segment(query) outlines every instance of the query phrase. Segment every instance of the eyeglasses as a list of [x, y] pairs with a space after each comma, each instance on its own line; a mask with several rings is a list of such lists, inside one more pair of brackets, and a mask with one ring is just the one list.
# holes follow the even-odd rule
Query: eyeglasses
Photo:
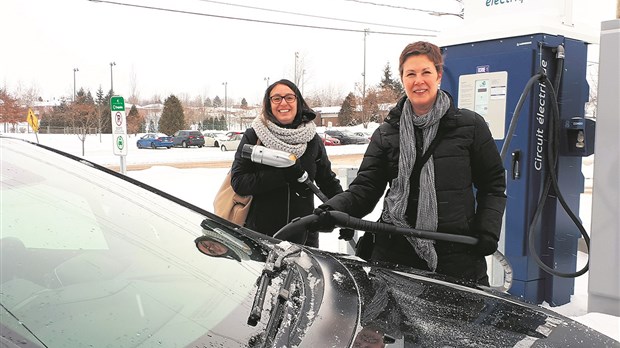
[[275, 104], [279, 104], [281, 103], [283, 99], [288, 103], [292, 103], [296, 101], [296, 95], [294, 94], [286, 94], [285, 96], [277, 95], [276, 95], [269, 97], [270, 101]]

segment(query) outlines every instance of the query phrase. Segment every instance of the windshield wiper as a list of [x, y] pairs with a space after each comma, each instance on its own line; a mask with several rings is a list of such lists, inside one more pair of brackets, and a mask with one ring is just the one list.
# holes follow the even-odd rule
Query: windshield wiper
[[285, 305], [291, 298], [290, 288], [293, 278], [294, 273], [293, 269], [289, 269], [282, 285], [279, 290], [277, 300], [275, 306], [270, 316], [269, 321], [265, 330], [265, 334], [264, 347], [270, 347], [281, 324], [284, 311]]
[[[290, 244], [287, 249], [283, 249], [280, 245], [276, 245], [269, 253], [260, 277], [258, 281], [257, 292], [255, 296], [247, 322], [251, 326], [256, 326], [261, 319], [263, 306], [266, 298], [268, 288], [273, 278], [275, 278], [287, 268], [287, 265], [284, 261], [287, 257], [293, 254], [299, 253], [302, 249], [294, 244]], [[278, 293], [278, 302], [283, 297], [285, 303], [288, 299], [288, 289], [290, 285], [292, 272], [288, 272], [284, 282]], [[271, 315], [269, 323], [273, 322], [275, 315]]]

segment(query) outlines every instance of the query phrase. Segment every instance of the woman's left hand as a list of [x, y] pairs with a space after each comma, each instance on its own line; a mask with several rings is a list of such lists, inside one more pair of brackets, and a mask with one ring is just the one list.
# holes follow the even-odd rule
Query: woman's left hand
[[474, 247], [477, 253], [483, 256], [491, 255], [497, 250], [498, 246], [498, 242], [497, 238], [493, 235], [485, 233], [483, 233], [478, 236], [478, 243]]

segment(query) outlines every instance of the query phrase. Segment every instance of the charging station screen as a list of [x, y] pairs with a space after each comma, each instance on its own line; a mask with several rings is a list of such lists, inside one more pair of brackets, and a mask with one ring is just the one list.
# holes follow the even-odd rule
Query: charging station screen
[[484, 117], [495, 140], [502, 140], [505, 136], [507, 87], [507, 79], [508, 73], [505, 71], [493, 72], [464, 75], [459, 76], [458, 108], [466, 108], [475, 112]]
[[476, 80], [475, 83], [474, 111], [482, 116], [486, 118], [488, 110], [489, 102], [489, 80]]

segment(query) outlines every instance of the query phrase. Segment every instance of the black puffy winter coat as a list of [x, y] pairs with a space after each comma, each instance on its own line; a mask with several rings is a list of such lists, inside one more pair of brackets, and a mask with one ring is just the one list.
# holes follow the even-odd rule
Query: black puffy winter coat
[[[241, 151], [237, 150], [231, 170], [231, 184], [236, 193], [243, 195], [254, 195], [245, 226], [258, 232], [272, 236], [281, 228], [295, 218], [312, 214], [315, 207], [313, 192], [304, 184], [290, 184], [286, 181], [283, 169], [255, 163], [248, 159], [242, 158]], [[316, 133], [314, 138], [308, 142], [306, 151], [299, 159], [302, 166], [307, 173], [311, 181], [315, 181], [320, 190], [329, 198], [343, 191], [340, 182], [333, 171], [321, 138]], [[245, 132], [238, 148], [242, 149], [244, 144], [256, 144], [258, 138], [253, 128], [248, 128]], [[312, 233], [308, 238], [307, 245], [318, 247], [318, 233]]]
[[[479, 115], [469, 110], [456, 108], [451, 100], [450, 108], [441, 119], [438, 132], [443, 134], [433, 154], [435, 173], [435, 181], [438, 209], [438, 232], [479, 237], [484, 234], [499, 238], [506, 201], [505, 190], [505, 173], [499, 153], [485, 120]], [[345, 192], [329, 200], [324, 205], [336, 210], [361, 218], [371, 212], [384, 194], [386, 187], [398, 175], [399, 153], [399, 130], [400, 118], [405, 101], [404, 96], [389, 113], [384, 122], [373, 134], [356, 178]], [[435, 245], [438, 256], [437, 272], [484, 283], [486, 282], [486, 263], [483, 255], [479, 254], [473, 246], [437, 241]], [[428, 270], [426, 263], [417, 256], [412, 246], [401, 236], [376, 235], [373, 239], [374, 243], [372, 259], [407, 265]], [[407, 212], [416, 215], [417, 193], [415, 186], [418, 182], [412, 182], [411, 194], [416, 196], [409, 198]], [[413, 226], [417, 217], [407, 217]]]

